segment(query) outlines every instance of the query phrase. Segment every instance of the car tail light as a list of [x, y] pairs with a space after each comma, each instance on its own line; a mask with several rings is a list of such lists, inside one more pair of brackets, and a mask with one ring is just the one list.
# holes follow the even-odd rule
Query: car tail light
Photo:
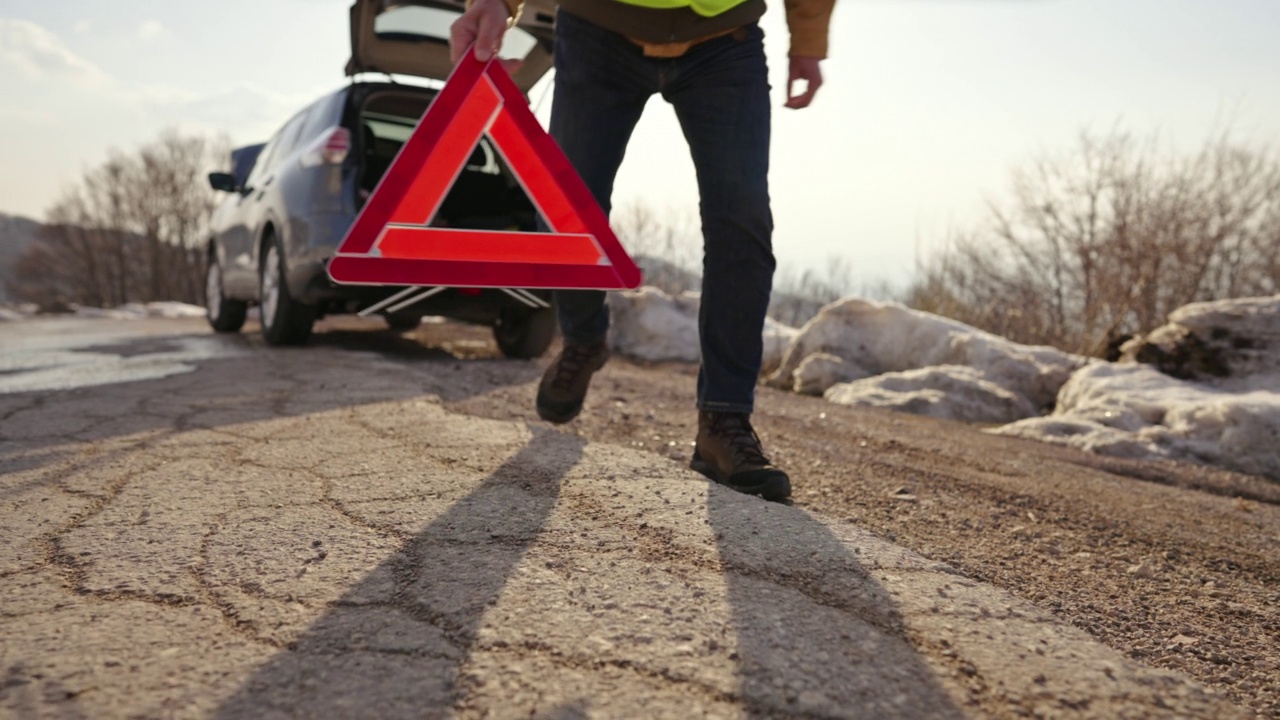
[[351, 146], [351, 134], [347, 128], [340, 126], [335, 126], [324, 131], [307, 149], [301, 157], [301, 161], [304, 166], [311, 167], [322, 165], [340, 165], [345, 161]]

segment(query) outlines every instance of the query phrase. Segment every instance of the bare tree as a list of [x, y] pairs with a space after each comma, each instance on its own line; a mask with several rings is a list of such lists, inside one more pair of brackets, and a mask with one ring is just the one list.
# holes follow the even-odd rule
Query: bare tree
[[1118, 130], [1102, 137], [1084, 133], [1074, 153], [1040, 160], [1014, 173], [1013, 196], [1008, 206], [989, 205], [989, 220], [984, 227], [954, 235], [946, 249], [922, 262], [906, 298], [913, 307], [952, 317], [1021, 342], [1053, 345], [1076, 352], [1100, 355], [1121, 336], [1158, 327], [1173, 309], [1193, 301], [1275, 293], [1280, 287], [1280, 161], [1270, 150], [1238, 147], [1227, 135], [1217, 136], [1192, 156], [1161, 153], [1155, 141], [1139, 142]]
[[202, 256], [199, 250], [201, 234], [217, 199], [204, 178], [208, 171], [226, 163], [226, 141], [168, 131], [130, 155], [114, 150], [101, 165], [89, 170], [50, 207], [38, 239], [17, 262], [8, 286], [15, 297], [47, 306], [74, 303], [99, 307], [157, 300], [202, 301]]
[[845, 257], [831, 255], [820, 270], [810, 267], [797, 271], [790, 267], [781, 267], [775, 275], [774, 287], [769, 310], [769, 316], [781, 323], [797, 327], [814, 316], [824, 305], [853, 293], [855, 286], [851, 264]]
[[[645, 284], [656, 287], [670, 294], [699, 289], [701, 285], [702, 243], [695, 216], [687, 211], [660, 211], [642, 201], [635, 201], [615, 209], [611, 217], [612, 227], [644, 273]], [[776, 273], [769, 315], [780, 322], [797, 326], [805, 322], [826, 304], [852, 293], [855, 289], [853, 268], [847, 258], [831, 255], [820, 269], [808, 268], [796, 271], [789, 267], [780, 267]], [[869, 295], [887, 297], [893, 294], [887, 286], [863, 289]]]
[[699, 289], [701, 284], [702, 239], [693, 215], [687, 210], [658, 210], [643, 201], [634, 201], [613, 210], [611, 217], [611, 225], [621, 241], [643, 271], [645, 284], [656, 287], [670, 294]]

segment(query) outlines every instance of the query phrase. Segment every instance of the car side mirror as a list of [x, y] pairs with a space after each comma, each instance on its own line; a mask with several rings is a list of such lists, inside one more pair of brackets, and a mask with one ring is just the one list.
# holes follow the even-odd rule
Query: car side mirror
[[220, 172], [212, 172], [208, 174], [208, 180], [211, 187], [215, 190], [231, 193], [236, 192], [240, 190], [236, 177], [230, 173]]

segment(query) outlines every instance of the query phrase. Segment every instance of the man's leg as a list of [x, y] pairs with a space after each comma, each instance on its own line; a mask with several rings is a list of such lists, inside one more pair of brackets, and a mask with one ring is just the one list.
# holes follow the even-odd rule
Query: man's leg
[[775, 263], [771, 243], [773, 225], [768, 187], [770, 128], [769, 91], [761, 31], [753, 25], [736, 36], [726, 36], [696, 46], [684, 57], [663, 94], [674, 107], [689, 146], [697, 174], [704, 245], [703, 282], [699, 322], [702, 356], [697, 402], [699, 409], [751, 413], [762, 356], [762, 329], [769, 302]]
[[[562, 11], [557, 15], [554, 89], [550, 132], [606, 214], [610, 212], [613, 184], [628, 142], [650, 96], [657, 91], [657, 72], [638, 47], [626, 39]], [[565, 345], [564, 351], [548, 369], [538, 391], [537, 408], [542, 419], [559, 423], [570, 421], [580, 412], [591, 376], [608, 359], [605, 341], [609, 320], [604, 291], [557, 291], [554, 298]]]
[[703, 282], [699, 321], [702, 360], [698, 380], [699, 432], [693, 467], [734, 488], [773, 499], [783, 499], [790, 494], [789, 477], [769, 463], [749, 422], [762, 358], [762, 331], [770, 297], [775, 262], [771, 242], [773, 226], [768, 187], [770, 116], [769, 89], [761, 29], [753, 25], [731, 35], [696, 45], [679, 63], [663, 93], [674, 107], [689, 145], [698, 178], [704, 245]]

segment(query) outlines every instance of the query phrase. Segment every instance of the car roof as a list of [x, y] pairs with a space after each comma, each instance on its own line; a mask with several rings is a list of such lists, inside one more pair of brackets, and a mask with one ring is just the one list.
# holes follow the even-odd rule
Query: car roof
[[[436, 80], [445, 80], [453, 69], [448, 43], [450, 25], [466, 8], [466, 0], [356, 0], [350, 9], [351, 57], [346, 68], [348, 77], [363, 72], [411, 75]], [[551, 67], [555, 0], [526, 0], [518, 26], [507, 32], [500, 57], [518, 57], [524, 64], [513, 75], [513, 80], [526, 93]]]

